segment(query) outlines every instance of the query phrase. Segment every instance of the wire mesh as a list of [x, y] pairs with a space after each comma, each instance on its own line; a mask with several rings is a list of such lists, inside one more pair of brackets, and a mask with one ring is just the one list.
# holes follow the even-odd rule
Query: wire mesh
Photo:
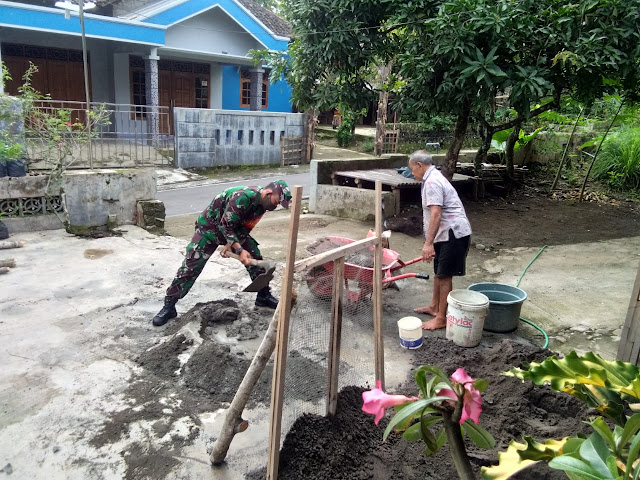
[[[332, 295], [334, 279], [334, 262], [330, 261], [297, 274], [295, 280], [297, 299], [291, 313], [284, 388], [281, 443], [296, 419], [305, 414], [325, 415], [327, 411], [332, 314]], [[345, 260], [341, 335], [338, 375], [338, 391], [348, 385], [371, 387], [375, 381], [373, 314], [373, 261], [374, 249], [372, 247], [347, 256]], [[324, 237], [307, 246], [307, 252], [314, 255], [333, 249], [353, 241], [342, 237]], [[396, 259], [389, 257], [383, 260], [383, 269], [393, 265]]]

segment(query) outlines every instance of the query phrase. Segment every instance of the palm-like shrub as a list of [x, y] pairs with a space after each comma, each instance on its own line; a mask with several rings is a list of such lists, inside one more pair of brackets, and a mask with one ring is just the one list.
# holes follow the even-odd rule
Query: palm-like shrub
[[640, 188], [640, 128], [631, 128], [627, 127], [620, 130], [616, 135], [605, 141], [600, 152], [596, 163], [594, 166], [594, 176], [600, 180], [603, 181], [616, 190], [631, 190]]

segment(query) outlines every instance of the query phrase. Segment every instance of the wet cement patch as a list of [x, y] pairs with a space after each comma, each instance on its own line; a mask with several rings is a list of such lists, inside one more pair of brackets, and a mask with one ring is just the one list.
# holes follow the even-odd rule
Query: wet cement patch
[[[157, 344], [140, 354], [134, 361], [143, 369], [133, 377], [124, 394], [125, 406], [122, 410], [112, 413], [91, 441], [91, 445], [98, 448], [130, 438], [134, 441], [120, 453], [126, 465], [125, 479], [149, 478], [158, 479], [166, 478], [179, 462], [177, 456], [200, 435], [202, 426], [200, 415], [227, 407], [232, 400], [252, 360], [237, 346], [221, 342], [228, 328], [240, 325], [250, 325], [253, 333], [255, 328], [265, 329], [274, 312], [250, 309], [247, 313], [232, 299], [197, 304], [165, 329], [165, 336]], [[272, 365], [268, 365], [251, 395], [248, 406], [269, 405], [271, 389]], [[293, 361], [300, 369], [323, 368], [302, 357]], [[186, 420], [189, 428], [176, 428]], [[192, 327], [185, 331], [180, 330], [192, 321]], [[307, 396], [311, 402], [317, 395], [313, 392]], [[239, 339], [243, 336], [241, 328], [237, 328]], [[317, 391], [322, 395], [325, 385]], [[192, 338], [195, 331], [200, 338]]]
[[103, 257], [107, 255], [113, 254], [113, 250], [107, 249], [86, 249], [84, 252], [84, 257], [88, 259], [98, 259]]

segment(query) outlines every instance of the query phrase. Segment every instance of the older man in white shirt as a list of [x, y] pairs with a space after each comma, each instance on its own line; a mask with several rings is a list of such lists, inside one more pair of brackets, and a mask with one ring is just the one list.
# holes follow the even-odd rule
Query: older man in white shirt
[[421, 192], [422, 196], [424, 235], [425, 239], [422, 250], [423, 261], [430, 262], [433, 258], [435, 276], [432, 300], [428, 306], [416, 308], [414, 312], [432, 315], [433, 319], [422, 324], [422, 329], [435, 330], [446, 326], [447, 297], [452, 289], [452, 276], [465, 276], [466, 260], [470, 245], [471, 227], [466, 215], [464, 207], [455, 189], [451, 184], [433, 164], [432, 157], [424, 149], [413, 153], [409, 160], [409, 167], [414, 177], [422, 180]]

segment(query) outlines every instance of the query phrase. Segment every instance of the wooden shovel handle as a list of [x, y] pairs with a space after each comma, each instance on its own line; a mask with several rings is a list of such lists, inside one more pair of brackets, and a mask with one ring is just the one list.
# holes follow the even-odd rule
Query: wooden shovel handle
[[[267, 269], [271, 266], [269, 263], [264, 261], [258, 260], [251, 258], [250, 263], [251, 265], [261, 267]], [[229, 251], [229, 252], [225, 253], [228, 258], [232, 258], [237, 260], [241, 260], [240, 259], [239, 255], [237, 255]]]

